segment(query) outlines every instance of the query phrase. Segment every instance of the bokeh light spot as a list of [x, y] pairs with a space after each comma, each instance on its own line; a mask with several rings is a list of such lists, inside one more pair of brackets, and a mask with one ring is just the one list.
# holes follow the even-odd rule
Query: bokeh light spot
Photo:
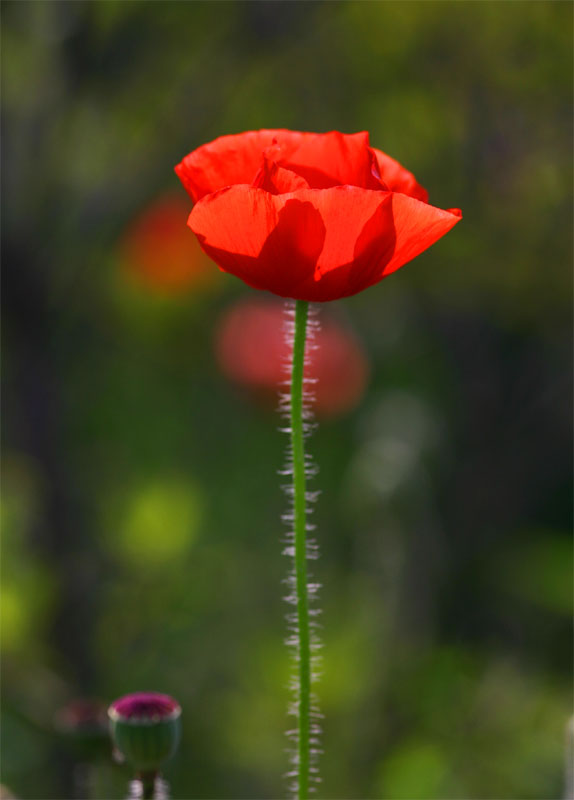
[[188, 551], [197, 536], [202, 515], [200, 494], [197, 486], [187, 481], [177, 480], [147, 484], [135, 492], [128, 500], [116, 542], [120, 555], [131, 562], [148, 565], [156, 563], [161, 564], [175, 560]]

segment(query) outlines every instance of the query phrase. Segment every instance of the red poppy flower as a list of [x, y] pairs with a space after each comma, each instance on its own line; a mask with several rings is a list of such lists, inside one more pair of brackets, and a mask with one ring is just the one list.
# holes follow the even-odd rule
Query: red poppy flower
[[336, 132], [321, 134], [276, 130], [264, 130], [222, 137], [191, 152], [175, 169], [195, 204], [188, 221], [203, 249], [222, 270], [233, 274], [252, 286], [289, 298], [322, 302], [352, 295], [376, 283], [427, 249], [458, 222], [462, 213], [457, 209], [443, 210], [428, 204], [426, 190], [396, 161], [370, 146], [368, 132], [347, 135]]
[[159, 198], [142, 211], [130, 225], [124, 235], [121, 245], [123, 266], [133, 275], [153, 289], [166, 293], [175, 293], [208, 280], [212, 271], [196, 240], [187, 233], [184, 222], [189, 214], [188, 205], [178, 196], [167, 195]]
[[[223, 373], [235, 383], [248, 389], [252, 395], [266, 404], [276, 406], [279, 389], [285, 390], [286, 368], [291, 356], [291, 347], [283, 330], [284, 312], [283, 303], [275, 300], [258, 298], [240, 301], [225, 312], [218, 325], [215, 346], [217, 361]], [[369, 371], [367, 359], [359, 343], [347, 328], [326, 315], [322, 315], [320, 327], [314, 334], [314, 342], [307, 342], [308, 365], [304, 373], [309, 391], [315, 398], [309, 403], [318, 417], [336, 417], [348, 412], [358, 404], [365, 390]]]

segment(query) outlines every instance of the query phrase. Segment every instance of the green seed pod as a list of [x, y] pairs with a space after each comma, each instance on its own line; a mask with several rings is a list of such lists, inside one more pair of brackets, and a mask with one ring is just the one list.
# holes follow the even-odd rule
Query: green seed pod
[[113, 702], [108, 710], [112, 739], [117, 749], [134, 769], [140, 772], [157, 772], [165, 760], [173, 756], [178, 746], [181, 732], [181, 707], [174, 699], [166, 695], [142, 692], [125, 696]]

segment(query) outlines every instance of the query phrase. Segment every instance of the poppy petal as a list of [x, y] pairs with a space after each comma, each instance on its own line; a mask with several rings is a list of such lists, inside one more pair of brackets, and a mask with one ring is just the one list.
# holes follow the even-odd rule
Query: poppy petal
[[315, 135], [280, 129], [255, 131], [234, 135], [222, 136], [190, 153], [175, 167], [175, 171], [194, 202], [206, 195], [233, 184], [251, 184], [261, 165], [262, 153], [269, 147], [277, 143], [283, 156], [288, 157], [298, 146], [303, 139]]
[[370, 148], [376, 157], [381, 177], [384, 182], [391, 191], [402, 193], [424, 202], [428, 202], [428, 192], [416, 180], [413, 174], [406, 169], [397, 161], [376, 148]]
[[462, 219], [462, 214], [459, 209], [443, 210], [400, 193], [392, 193], [392, 206], [396, 240], [395, 249], [392, 258], [386, 266], [382, 277], [392, 273], [427, 249], [456, 225]]
[[[373, 192], [345, 187], [338, 187], [319, 193], [315, 203], [325, 222], [327, 234], [315, 277], [318, 283], [307, 299], [319, 301], [335, 299], [355, 294], [375, 284], [423, 252], [449, 231], [463, 216], [457, 208], [445, 211], [397, 192]], [[344, 214], [348, 241], [342, 241], [340, 235], [341, 220]], [[351, 255], [348, 246], [352, 244], [353, 248]], [[351, 209], [358, 214], [350, 214]], [[340, 260], [345, 255], [345, 261]]]
[[309, 188], [309, 185], [305, 179], [290, 170], [281, 167], [274, 161], [264, 155], [263, 164], [252, 182], [253, 187], [261, 188], [273, 194], [284, 194], [303, 189]]
[[312, 279], [318, 258], [323, 248], [326, 233], [321, 214], [307, 198], [308, 190], [288, 195], [274, 195], [262, 189], [237, 185], [207, 196], [197, 204], [191, 213], [188, 224], [197, 236], [203, 249], [222, 269], [235, 275], [255, 288], [268, 290], [285, 297], [298, 297], [301, 285]]
[[393, 255], [395, 244], [394, 222], [392, 212], [392, 194], [388, 192], [376, 192], [349, 186], [340, 186], [326, 190], [313, 192], [313, 201], [324, 221], [327, 233], [324, 247], [319, 259], [313, 282], [306, 286], [308, 297], [302, 298], [317, 301], [323, 301], [336, 299], [357, 293], [370, 284], [377, 269], [381, 272]]
[[305, 178], [311, 188], [327, 188], [339, 185], [349, 185], [378, 190], [384, 188], [373, 170], [373, 160], [369, 145], [369, 133], [365, 132], [348, 135], [335, 131], [323, 134], [309, 135], [303, 139], [295, 151], [289, 156], [284, 154], [279, 163]]

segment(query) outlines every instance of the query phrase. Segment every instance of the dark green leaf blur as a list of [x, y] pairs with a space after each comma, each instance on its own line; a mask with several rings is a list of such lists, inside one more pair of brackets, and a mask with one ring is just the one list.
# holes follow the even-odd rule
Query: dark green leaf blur
[[[3, 334], [2, 783], [16, 798], [120, 798], [126, 794], [130, 771], [113, 761], [101, 713], [118, 695], [143, 689], [173, 694], [183, 706], [183, 744], [164, 772], [175, 798], [277, 798], [285, 795], [288, 678], [282, 515], [288, 502], [280, 487], [286, 441], [272, 400], [229, 376], [217, 345], [226, 314], [259, 295], [204, 259], [185, 223], [190, 204], [172, 169], [189, 151], [222, 134], [266, 127], [371, 132], [371, 142], [411, 169], [437, 206], [462, 208], [463, 222], [427, 252], [369, 291], [321, 310], [359, 346], [371, 377], [350, 405], [322, 418], [309, 446], [320, 471], [311, 488], [322, 491], [313, 512], [322, 555], [312, 566], [321, 589], [324, 673], [319, 690], [324, 719], [321, 798], [383, 800], [549, 800], [565, 793], [565, 735], [572, 708], [571, 300], [572, 296], [572, 4], [563, 2], [67, 2], [2, 2], [3, 198]], [[333, 391], [347, 380], [337, 367]]]

